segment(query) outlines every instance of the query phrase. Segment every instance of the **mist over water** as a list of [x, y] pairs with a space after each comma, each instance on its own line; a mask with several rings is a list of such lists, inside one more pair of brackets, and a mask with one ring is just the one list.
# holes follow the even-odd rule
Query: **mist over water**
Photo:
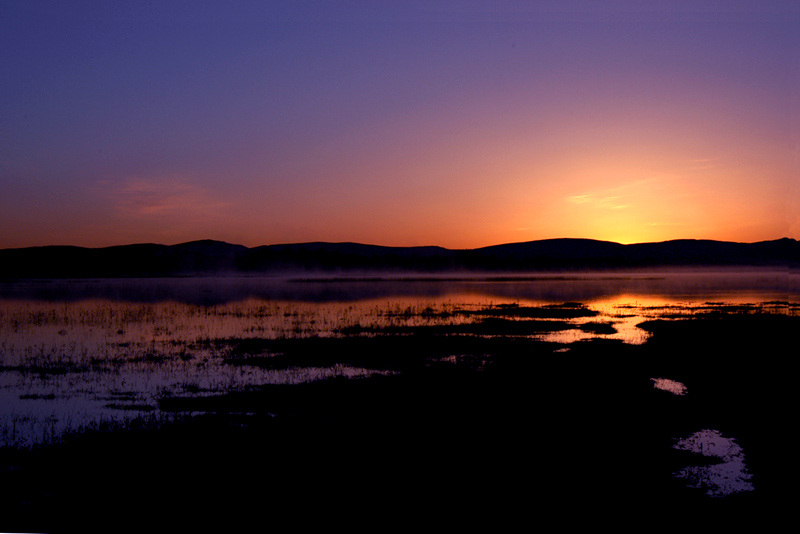
[[672, 269], [651, 271], [534, 273], [524, 274], [472, 273], [452, 275], [366, 274], [333, 277], [304, 275], [261, 277], [216, 277], [30, 280], [0, 282], [0, 299], [17, 300], [75, 301], [93, 299], [133, 302], [173, 301], [201, 305], [213, 305], [250, 298], [310, 302], [345, 302], [389, 298], [441, 298], [471, 294], [494, 298], [549, 302], [609, 300], [623, 296], [657, 297], [679, 301], [721, 300], [727, 302], [741, 302], [749, 300], [800, 301], [800, 275], [787, 269], [762, 270], [742, 269]]

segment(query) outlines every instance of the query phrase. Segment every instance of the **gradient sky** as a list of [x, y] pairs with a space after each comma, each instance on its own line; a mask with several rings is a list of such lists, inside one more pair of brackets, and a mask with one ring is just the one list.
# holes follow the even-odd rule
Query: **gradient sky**
[[171, 244], [207, 238], [248, 245], [314, 241], [349, 241], [396, 246], [429, 245], [463, 248], [559, 237], [583, 237], [626, 243], [696, 238], [751, 242], [786, 237], [800, 239], [800, 1], [780, 1], [374, 1], [76, 1], [0, 0], [0, 248], [61, 244], [93, 247], [142, 242]]

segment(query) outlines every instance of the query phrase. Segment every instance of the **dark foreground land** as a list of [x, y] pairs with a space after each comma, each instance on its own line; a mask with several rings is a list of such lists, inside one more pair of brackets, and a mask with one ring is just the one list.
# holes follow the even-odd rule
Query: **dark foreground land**
[[[503, 332], [503, 318], [493, 317], [481, 325], [500, 328], [496, 335], [422, 327], [351, 335], [337, 339], [255, 340], [231, 348], [231, 365], [287, 365], [281, 358], [265, 357], [267, 351], [279, 352], [296, 365], [369, 364], [395, 373], [359, 379], [337, 379], [292, 386], [267, 386], [253, 391], [211, 397], [163, 399], [161, 410], [186, 415], [173, 424], [79, 435], [62, 444], [31, 451], [2, 451], [2, 531], [209, 529], [216, 525], [257, 530], [340, 526], [381, 531], [395, 527], [448, 529], [454, 527], [566, 530], [575, 526], [695, 531], [751, 521], [766, 529], [789, 510], [791, 481], [788, 468], [794, 454], [786, 439], [792, 426], [788, 372], [797, 357], [792, 348], [800, 317], [720, 308], [688, 319], [645, 323], [654, 336], [641, 347], [605, 340], [574, 343], [569, 348]], [[754, 489], [715, 499], [672, 475], [682, 467], [714, 462], [713, 458], [671, 448], [677, 438], [711, 428], [736, 438], [744, 453]], [[666, 377], [686, 384], [688, 393], [680, 396], [653, 388], [653, 377]]]

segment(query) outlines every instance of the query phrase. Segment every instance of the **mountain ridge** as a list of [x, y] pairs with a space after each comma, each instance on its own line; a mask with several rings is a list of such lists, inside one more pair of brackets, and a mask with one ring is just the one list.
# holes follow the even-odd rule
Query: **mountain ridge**
[[705, 266], [797, 267], [800, 263], [800, 241], [788, 238], [748, 243], [699, 239], [680, 239], [657, 242], [627, 244], [582, 238], [557, 238], [495, 245], [470, 249], [450, 249], [438, 246], [397, 247], [349, 242], [323, 242], [287, 243], [252, 247], [207, 239], [169, 245], [144, 243], [93, 248], [63, 245], [0, 249], [0, 279], [44, 278], [143, 277], [213, 275], [254, 275], [261, 274], [395, 271], [412, 272], [465, 272], [472, 271], [505, 272], [569, 270], [595, 270], [654, 267]]

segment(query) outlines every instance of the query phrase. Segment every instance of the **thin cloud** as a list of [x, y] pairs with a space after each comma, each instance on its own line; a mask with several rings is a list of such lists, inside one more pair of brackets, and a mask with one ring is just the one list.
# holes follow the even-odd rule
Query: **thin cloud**
[[114, 221], [120, 229], [115, 233], [114, 242], [128, 241], [137, 243], [143, 239], [155, 242], [180, 242], [208, 238], [222, 238], [234, 219], [232, 212], [233, 203], [221, 198], [219, 192], [196, 183], [183, 176], [170, 176], [162, 178], [133, 177], [119, 181], [106, 180], [97, 184], [98, 196], [105, 202], [108, 222]]
[[177, 219], [184, 223], [203, 220], [218, 215], [232, 204], [218, 198], [213, 192], [202, 186], [192, 183], [186, 179], [170, 177], [165, 179], [133, 178], [126, 180], [120, 184], [110, 186], [109, 193], [112, 206], [121, 217], [141, 219]]
[[689, 160], [688, 161], [688, 171], [702, 171], [714, 169], [718, 167], [718, 165], [713, 158], [694, 158]]
[[588, 203], [593, 202], [592, 196], [584, 194], [585, 195], [577, 195], [566, 197], [567, 202], [575, 204], [584, 204]]
[[583, 194], [566, 197], [566, 201], [573, 204], [584, 205], [591, 205], [601, 208], [618, 210], [619, 209], [625, 209], [630, 207], [630, 205], [621, 201], [621, 197], [617, 195], [599, 196], [592, 194]]

